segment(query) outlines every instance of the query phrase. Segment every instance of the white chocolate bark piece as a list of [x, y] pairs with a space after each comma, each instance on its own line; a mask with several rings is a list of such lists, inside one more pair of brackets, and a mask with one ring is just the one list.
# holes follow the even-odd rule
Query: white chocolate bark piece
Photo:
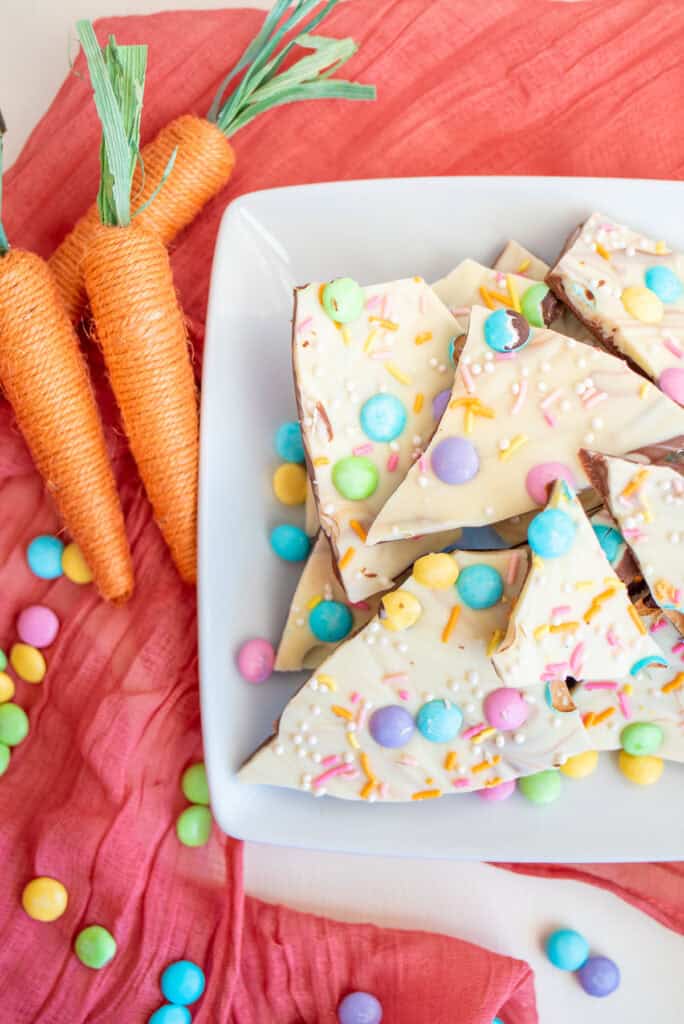
[[[585, 730], [564, 686], [553, 693], [556, 706], [570, 708], [558, 711], [546, 702], [546, 687], [541, 683], [513, 696], [527, 717], [515, 728], [491, 725], [487, 717], [487, 697], [502, 687], [492, 667], [489, 652], [506, 625], [510, 605], [518, 593], [527, 568], [527, 552], [460, 552], [440, 559], [442, 589], [433, 589], [412, 576], [383, 599], [387, 613], [384, 619], [377, 617], [335, 651], [287, 705], [278, 723], [277, 734], [258, 750], [238, 773], [243, 782], [277, 785], [352, 800], [413, 801], [479, 789], [561, 764], [570, 755], [587, 749]], [[470, 608], [450, 579], [456, 574], [456, 558], [462, 576], [471, 568], [501, 582], [500, 598], [488, 608]], [[423, 579], [420, 561], [413, 570]], [[450, 576], [444, 577], [444, 559]]]
[[[275, 671], [292, 671], [317, 668], [347, 636], [357, 631], [376, 614], [379, 602], [379, 595], [351, 606], [334, 570], [329, 542], [320, 530], [295, 591], [276, 655]], [[320, 619], [322, 601], [327, 603], [326, 611], [332, 615], [333, 624]], [[347, 632], [340, 636], [346, 625], [346, 619], [348, 624]], [[332, 601], [337, 605], [334, 609], [329, 606]]]
[[[471, 259], [465, 259], [449, 274], [433, 284], [433, 290], [465, 328], [471, 307], [476, 304], [483, 304], [492, 310], [503, 307], [520, 308], [527, 290], [531, 288], [539, 289], [541, 282], [534, 282], [521, 275], [488, 268]], [[550, 289], [544, 285], [544, 290], [548, 289], [542, 304], [535, 303], [540, 318], [546, 324], [553, 323], [563, 308]]]
[[308, 536], [312, 537], [316, 535], [320, 526], [316, 504], [312, 486], [310, 479], [307, 479], [306, 497], [305, 504], [305, 531]]
[[631, 677], [583, 683], [573, 688], [572, 697], [584, 721], [589, 745], [596, 750], [618, 749], [621, 745], [620, 737], [623, 729], [632, 723], [645, 722], [658, 724], [663, 733], [663, 742], [656, 755], [668, 759], [684, 763], [684, 665], [682, 661], [684, 642], [672, 624], [657, 610], [642, 615], [642, 621], [657, 643], [667, 662], [667, 668], [647, 668]]
[[485, 340], [488, 317], [500, 323], [506, 312], [473, 307], [468, 334], [455, 377], [451, 399], [425, 454], [413, 466], [373, 523], [367, 537], [368, 544], [467, 525], [484, 525], [522, 514], [545, 502], [545, 484], [561, 472], [579, 490], [589, 484], [577, 453], [581, 447], [593, 445], [610, 454], [619, 454], [684, 433], [684, 411], [620, 359], [547, 329], [532, 329], [526, 346], [503, 354], [492, 349]]
[[597, 537], [577, 498], [564, 481], [555, 483], [547, 508], [531, 522], [528, 534], [533, 563], [511, 616], [503, 642], [493, 656], [494, 667], [507, 686], [524, 686], [534, 682], [559, 679], [594, 680], [633, 675], [651, 661], [663, 661], [659, 649], [644, 627], [624, 585], [608, 562]]
[[664, 242], [651, 239], [599, 213], [594, 213], [579, 229], [547, 277], [548, 284], [603, 343], [627, 357], [647, 375], [658, 382], [670, 396], [681, 402], [684, 397], [684, 254], [673, 251]]
[[[312, 284], [296, 290], [293, 347], [296, 392], [306, 456], [321, 525], [330, 540], [342, 583], [350, 601], [359, 601], [387, 588], [416, 558], [441, 544], [433, 539], [409, 540], [385, 552], [364, 545], [366, 529], [428, 442], [437, 422], [433, 404], [442, 391], [446, 401], [454, 370], [449, 358], [449, 343], [459, 332], [458, 324], [423, 279], [417, 278], [363, 288], [363, 310], [353, 321], [338, 325], [326, 312], [321, 303], [324, 285]], [[368, 415], [369, 400], [373, 399], [380, 415]], [[453, 530], [442, 537], [443, 545], [454, 542]], [[388, 416], [383, 415], [383, 402], [388, 408]]]

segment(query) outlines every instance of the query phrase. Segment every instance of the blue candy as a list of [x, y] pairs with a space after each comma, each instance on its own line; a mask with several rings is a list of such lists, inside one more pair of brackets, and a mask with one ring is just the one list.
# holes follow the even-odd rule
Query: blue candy
[[624, 541], [621, 533], [617, 530], [607, 525], [601, 524], [593, 525], [593, 530], [606, 557], [612, 565], [617, 558]]
[[655, 293], [663, 303], [676, 303], [684, 294], [684, 283], [669, 267], [658, 265], [649, 268], [645, 274], [645, 283], [647, 288]]
[[407, 420], [406, 408], [399, 398], [392, 394], [386, 393], [378, 393], [367, 400], [362, 407], [360, 413], [360, 420], [363, 431], [370, 440], [377, 442], [389, 442], [397, 438], [404, 431]]
[[531, 548], [536, 554], [543, 558], [553, 558], [560, 557], [568, 552], [573, 544], [576, 528], [574, 521], [567, 513], [555, 508], [547, 508], [532, 520], [528, 529], [528, 541]]
[[452, 365], [456, 365], [455, 354], [455, 347], [457, 336], [453, 335], [449, 340], [448, 347], [448, 356], [449, 360]]
[[199, 966], [188, 960], [180, 960], [170, 964], [164, 971], [161, 978], [161, 989], [164, 996], [169, 1002], [179, 1006], [188, 1006], [200, 998], [204, 991], [205, 985], [205, 974]]
[[184, 1006], [168, 1004], [165, 1004], [155, 1011], [148, 1019], [148, 1024], [190, 1024], [192, 1019], [190, 1011]]
[[635, 676], [643, 670], [653, 665], [656, 665], [662, 667], [667, 667], [668, 663], [664, 657], [659, 655], [650, 655], [640, 659], [631, 666], [630, 671], [630, 676]]
[[300, 424], [296, 421], [283, 423], [277, 430], [275, 438], [275, 448], [280, 458], [287, 462], [302, 463], [305, 461], [304, 449], [301, 432]]
[[496, 569], [489, 565], [483, 563], [469, 566], [461, 570], [456, 585], [459, 596], [468, 607], [477, 610], [486, 609], [496, 604], [502, 596], [504, 587], [501, 575]]
[[50, 535], [41, 535], [34, 538], [27, 547], [27, 559], [29, 567], [34, 574], [40, 578], [50, 580], [59, 578], [63, 575], [62, 560], [64, 545], [58, 538]]
[[349, 608], [343, 603], [330, 600], [322, 600], [311, 611], [309, 615], [309, 626], [311, 631], [318, 640], [325, 643], [335, 643], [344, 639], [352, 629], [353, 623], [353, 615]]
[[546, 942], [546, 949], [547, 955], [552, 964], [561, 970], [570, 971], [575, 971], [582, 967], [589, 957], [589, 945], [586, 939], [579, 932], [569, 929], [560, 929], [551, 933]]
[[499, 1017], [495, 1017], [492, 1022], [492, 1024], [504, 1024], [503, 1020]]
[[521, 315], [506, 309], [501, 308], [488, 315], [484, 323], [484, 339], [487, 345], [496, 352], [505, 353], [520, 350], [527, 344], [530, 338], [530, 328], [528, 323]]
[[300, 527], [288, 524], [280, 524], [271, 531], [270, 540], [271, 546], [276, 555], [286, 561], [293, 562], [303, 561], [308, 556], [310, 547], [310, 539]]
[[447, 743], [454, 739], [460, 730], [463, 720], [462, 712], [458, 706], [442, 699], [434, 699], [422, 705], [416, 716], [416, 725], [419, 731], [427, 740], [437, 743]]

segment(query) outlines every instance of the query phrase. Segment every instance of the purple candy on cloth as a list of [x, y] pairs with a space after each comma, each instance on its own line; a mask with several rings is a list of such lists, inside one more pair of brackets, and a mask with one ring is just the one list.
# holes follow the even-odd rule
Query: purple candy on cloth
[[587, 994], [596, 997], [604, 997], [609, 995], [618, 988], [620, 981], [620, 971], [616, 963], [607, 957], [599, 956], [589, 957], [577, 973], [580, 983]]
[[451, 389], [449, 388], [438, 393], [432, 400], [432, 406], [433, 416], [436, 421], [441, 420], [449, 401], [451, 394]]
[[397, 748], [405, 745], [410, 739], [414, 731], [415, 726], [411, 714], [404, 708], [398, 705], [389, 705], [377, 709], [372, 714], [369, 721], [369, 730], [375, 742], [384, 747], [391, 748]]
[[439, 480], [447, 484], [453, 485], [462, 484], [473, 478], [479, 470], [479, 457], [473, 444], [464, 438], [455, 436], [446, 438], [437, 444], [431, 456], [431, 463], [433, 471]]
[[358, 991], [345, 996], [338, 1007], [338, 1024], [380, 1024], [383, 1016], [382, 1005], [376, 997], [369, 993]]
[[45, 606], [39, 605], [31, 605], [24, 609], [17, 618], [17, 630], [20, 640], [24, 643], [40, 649], [50, 646], [55, 639], [59, 630], [59, 619], [53, 611]]

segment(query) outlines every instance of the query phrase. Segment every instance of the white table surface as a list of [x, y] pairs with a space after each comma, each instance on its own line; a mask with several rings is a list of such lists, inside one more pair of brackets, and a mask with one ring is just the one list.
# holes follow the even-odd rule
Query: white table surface
[[[519, 876], [485, 865], [325, 854], [247, 844], [245, 852], [245, 887], [250, 894], [299, 909], [347, 921], [369, 921], [382, 925], [438, 931], [475, 942], [498, 952], [527, 960], [535, 970], [541, 1024], [642, 1024], [645, 1019], [662, 1024], [679, 1022], [684, 1004], [684, 939], [597, 887]], [[4, 0], [2, 5], [4, 50], [0, 68], [0, 97], [9, 132], [5, 143], [8, 163], [14, 159], [27, 135], [47, 106], [67, 71], [69, 46], [76, 18], [151, 12], [163, 7], [205, 9], [227, 6], [219, 0], [47, 0]], [[541, 941], [545, 932], [557, 926], [575, 927], [586, 935], [595, 951], [614, 957], [622, 969], [622, 988], [607, 1000], [593, 1000], [583, 994], [575, 979], [553, 969], [542, 954]], [[235, 1], [230, 6], [268, 7], [268, 0]]]

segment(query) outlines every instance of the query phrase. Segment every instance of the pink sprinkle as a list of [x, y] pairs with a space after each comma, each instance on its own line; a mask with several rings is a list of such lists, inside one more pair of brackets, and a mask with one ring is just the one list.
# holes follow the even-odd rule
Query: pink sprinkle
[[366, 309], [374, 309], [380, 304], [381, 298], [379, 293], [368, 298], [365, 304]]
[[460, 365], [460, 370], [466, 391], [470, 394], [474, 394], [475, 391], [475, 387], [473, 379], [466, 365]]
[[371, 606], [367, 601], [363, 600], [355, 602], [350, 602], [351, 606], [355, 609], [363, 611], [370, 611]]
[[647, 534], [643, 532], [639, 527], [635, 527], [633, 528], [626, 528], [622, 531], [624, 536], [630, 539], [635, 541], [639, 541], [647, 538]]
[[499, 271], [497, 271], [495, 275], [495, 279], [496, 281], [497, 287], [502, 288], [506, 287], [507, 282], [505, 274]]
[[389, 786], [387, 782], [383, 781], [378, 787], [378, 793], [381, 798], [384, 799], [389, 795]]
[[420, 473], [425, 474], [427, 471], [427, 462], [425, 456], [422, 454], [418, 460], [418, 465]]
[[387, 472], [394, 472], [397, 468], [399, 460], [399, 455], [395, 452], [390, 454], [387, 461]]
[[606, 637], [608, 644], [612, 647], [620, 647], [621, 645], [619, 639], [616, 634], [612, 626], [607, 630]]
[[670, 352], [678, 358], [682, 358], [684, 356], [684, 352], [676, 343], [673, 339], [668, 337], [663, 342], [664, 347], [668, 349]]
[[331, 754], [323, 758], [321, 762], [323, 765], [327, 767], [340, 763], [340, 759], [339, 755], [335, 754]]
[[499, 352], [495, 353], [494, 358], [495, 361], [498, 361], [516, 359], [517, 353], [513, 351], [509, 352]]
[[650, 630], [651, 634], [661, 630], [666, 627], [667, 621], [665, 618], [659, 618], [651, 625]]
[[571, 613], [572, 609], [570, 605], [563, 605], [552, 608], [551, 613], [551, 618], [553, 619], [566, 616]]
[[398, 763], [404, 766], [414, 767], [417, 766], [418, 762], [416, 758], [408, 754], [404, 754], [399, 758]]
[[462, 733], [462, 739], [468, 739], [472, 736], [476, 735], [486, 727], [485, 723], [480, 723], [470, 727]]
[[543, 410], [543, 416], [548, 425], [552, 428], [556, 426], [557, 421], [555, 417], [550, 413], [546, 410]]
[[387, 319], [387, 308], [388, 298], [387, 294], [383, 294], [381, 302], [381, 314], [383, 319]]
[[548, 663], [545, 667], [545, 672], [553, 672], [557, 673], [556, 678], [564, 678], [558, 674], [565, 671], [565, 670], [570, 667], [569, 662], [565, 661], [564, 662], [554, 663]]
[[400, 689], [397, 691], [398, 695], [402, 700], [406, 701], [408, 700], [410, 695], [408, 690], [404, 689]]
[[507, 564], [506, 581], [507, 585], [512, 585], [516, 578], [519, 562], [519, 552], [513, 551], [510, 556]]
[[519, 383], [519, 389], [518, 394], [512, 407], [511, 412], [514, 415], [520, 411], [526, 399], [528, 388], [527, 380], [524, 377]]
[[360, 694], [356, 691], [355, 691], [350, 694], [350, 698], [349, 698], [352, 703], [356, 703], [359, 699], [360, 698]]
[[542, 409], [546, 409], [553, 405], [562, 395], [562, 391], [559, 387], [552, 392], [544, 399], [540, 402], [540, 406]]
[[360, 729], [364, 727], [367, 715], [367, 705], [364, 699], [361, 703], [357, 716], [357, 724]]
[[456, 788], [461, 788], [466, 787], [470, 785], [470, 781], [465, 778], [456, 778], [452, 780], [452, 785]]
[[408, 674], [404, 672], [398, 672], [394, 673], [383, 675], [383, 682], [389, 684], [400, 683], [404, 683], [408, 681]]
[[451, 314], [456, 317], [470, 314], [470, 307], [464, 306], [466, 307], [454, 307], [450, 309]]
[[580, 641], [572, 651], [570, 657], [569, 662], [571, 673], [575, 679], [581, 677], [582, 659], [584, 651], [584, 644]]
[[618, 685], [617, 682], [609, 681], [597, 681], [593, 682], [589, 682], [584, 684], [585, 691], [604, 690], [609, 690], [614, 691], [618, 689]]
[[310, 316], [304, 320], [299, 323], [297, 327], [297, 333], [300, 333], [306, 330], [313, 322], [313, 318]]
[[684, 639], [680, 639], [675, 643], [671, 649], [673, 653], [678, 653], [684, 649]]
[[621, 691], [617, 695], [617, 699], [622, 713], [625, 719], [630, 719], [632, 715], [631, 707], [628, 696]]
[[676, 605], [680, 605], [682, 600], [682, 588], [676, 588], [674, 592], [674, 599]]
[[343, 763], [330, 768], [312, 780], [312, 786], [318, 787], [331, 778], [340, 775], [352, 775], [356, 771], [352, 765], [348, 765]]
[[366, 455], [370, 454], [373, 450], [373, 445], [369, 443], [364, 443], [353, 448], [351, 453], [355, 456], [359, 456]]
[[591, 409], [608, 398], [608, 393], [601, 391], [596, 391], [588, 400], [583, 402], [585, 409]]

